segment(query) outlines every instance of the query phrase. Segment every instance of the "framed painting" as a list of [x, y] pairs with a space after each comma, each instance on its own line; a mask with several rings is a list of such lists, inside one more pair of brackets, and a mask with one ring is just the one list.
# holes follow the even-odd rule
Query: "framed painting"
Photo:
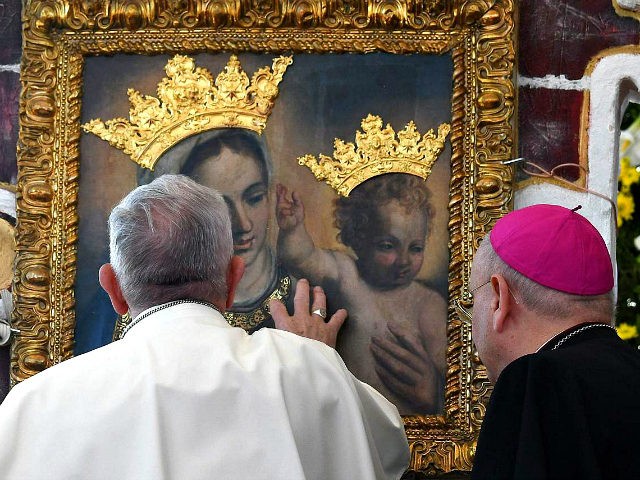
[[269, 325], [268, 298], [289, 299], [297, 278], [305, 277], [326, 289], [332, 309], [346, 306], [351, 314], [340, 335], [338, 349], [352, 372], [390, 397], [403, 415], [412, 453], [411, 470], [428, 475], [469, 470], [490, 386], [473, 347], [470, 329], [454, 307], [457, 300], [470, 307], [468, 285], [471, 263], [477, 244], [496, 219], [510, 209], [513, 171], [502, 163], [514, 153], [514, 1], [463, 0], [418, 2], [222, 1], [155, 2], [150, 0], [76, 1], [26, 1], [20, 111], [17, 248], [14, 318], [21, 333], [13, 346], [11, 373], [14, 384], [66, 359], [114, 340], [125, 320], [117, 318], [97, 282], [97, 269], [108, 260], [107, 218], [111, 207], [132, 189], [164, 173], [184, 173], [221, 191], [231, 211], [235, 250], [247, 263], [247, 277], [226, 320], [249, 331]]

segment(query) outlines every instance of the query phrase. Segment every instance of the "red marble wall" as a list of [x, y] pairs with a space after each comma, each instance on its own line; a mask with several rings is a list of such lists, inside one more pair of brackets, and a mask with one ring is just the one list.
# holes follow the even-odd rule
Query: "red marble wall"
[[20, 17], [20, 11], [21, 5], [19, 0], [0, 0], [0, 66], [4, 66], [0, 71], [0, 181], [9, 182], [15, 182], [16, 170], [16, 145], [18, 133], [18, 110], [19, 74], [9, 68], [19, 63], [21, 52]]
[[[19, 73], [15, 71], [15, 65], [19, 64], [21, 53], [21, 25], [20, 21], [21, 9], [20, 0], [0, 0], [0, 182], [14, 183], [17, 172], [16, 161], [16, 146], [18, 134], [18, 102], [20, 85], [19, 78]], [[0, 347], [0, 402], [6, 396], [9, 386], [8, 374], [9, 354], [9, 347]]]
[[[617, 46], [640, 43], [640, 26], [634, 19], [620, 17], [615, 13], [610, 0], [524, 0], [519, 3], [518, 61], [519, 75], [526, 78], [565, 75], [568, 80], [581, 80], [591, 58], [603, 49]], [[519, 100], [518, 128], [520, 155], [547, 168], [566, 162], [578, 163], [578, 134], [583, 91], [522, 87], [518, 90]], [[15, 145], [17, 141], [19, 74], [3, 68], [0, 72], [0, 181], [15, 181], [16, 169]], [[0, 0], [0, 66], [17, 65], [20, 59], [20, 0]], [[0, 348], [0, 401], [4, 396], [7, 386], [7, 348]]]
[[[640, 24], [635, 19], [617, 16], [610, 0], [524, 0], [519, 3], [518, 68], [520, 77], [564, 76], [569, 80], [581, 79], [590, 60], [602, 50], [613, 47], [638, 43], [640, 38]], [[520, 87], [518, 101], [519, 155], [549, 169], [561, 163], [578, 163], [579, 125], [583, 99], [583, 91]]]

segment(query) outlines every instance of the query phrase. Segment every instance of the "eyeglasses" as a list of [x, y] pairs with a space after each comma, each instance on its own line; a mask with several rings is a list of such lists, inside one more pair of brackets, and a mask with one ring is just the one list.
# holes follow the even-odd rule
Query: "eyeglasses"
[[[454, 301], [454, 306], [460, 315], [459, 314], [459, 318], [463, 323], [467, 325], [471, 325], [472, 317], [472, 311], [468, 308], [464, 306], [461, 302], [460, 297]], [[490, 283], [491, 279], [478, 286], [473, 289], [469, 290], [468, 295], [470, 297], [470, 301], [473, 302], [473, 297], [475, 292], [482, 287]]]
[[[454, 306], [459, 314], [459, 318], [461, 322], [467, 325], [471, 325], [472, 319], [472, 310], [466, 307], [462, 304], [459, 298], [454, 301]], [[490, 278], [489, 280], [476, 287], [468, 291], [468, 297], [470, 297], [470, 301], [473, 302], [474, 294], [477, 291], [482, 287], [489, 284], [492, 280]], [[514, 294], [508, 285], [508, 290], [512, 297], [513, 297], [516, 304], [520, 304], [517, 298]]]

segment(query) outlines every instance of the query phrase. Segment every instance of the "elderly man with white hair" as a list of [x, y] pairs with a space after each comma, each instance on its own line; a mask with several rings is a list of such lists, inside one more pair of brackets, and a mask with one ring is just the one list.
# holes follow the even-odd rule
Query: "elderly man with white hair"
[[[243, 261], [233, 254], [231, 226], [226, 204], [220, 194], [185, 177], [167, 175], [134, 190], [114, 208], [109, 218], [111, 263], [101, 267], [99, 278], [118, 313], [130, 312], [133, 319], [122, 339], [39, 373], [14, 388], [0, 408], [0, 471], [5, 479], [283, 479], [398, 479], [407, 467], [409, 455], [403, 423], [395, 407], [367, 385], [353, 378], [332, 346], [285, 331], [265, 328], [251, 335], [226, 323], [221, 313], [232, 305], [234, 292], [243, 272]], [[339, 311], [326, 323], [320, 314], [326, 306], [323, 290], [314, 288], [311, 308], [308, 282], [300, 281], [296, 292], [294, 316], [290, 317], [281, 304], [272, 306], [279, 324], [333, 344], [347, 312]]]

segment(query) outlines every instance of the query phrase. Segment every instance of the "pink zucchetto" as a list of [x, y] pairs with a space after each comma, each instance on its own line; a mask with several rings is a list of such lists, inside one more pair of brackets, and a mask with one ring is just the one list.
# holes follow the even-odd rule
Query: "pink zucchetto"
[[587, 219], [575, 212], [579, 207], [573, 210], [556, 205], [540, 204], [513, 211], [497, 221], [490, 235], [490, 240], [496, 254], [508, 265], [526, 277], [541, 285], [567, 293], [579, 295], [597, 295], [607, 293], [613, 288], [614, 282], [612, 265], [608, 250], [603, 239], [597, 230]]

